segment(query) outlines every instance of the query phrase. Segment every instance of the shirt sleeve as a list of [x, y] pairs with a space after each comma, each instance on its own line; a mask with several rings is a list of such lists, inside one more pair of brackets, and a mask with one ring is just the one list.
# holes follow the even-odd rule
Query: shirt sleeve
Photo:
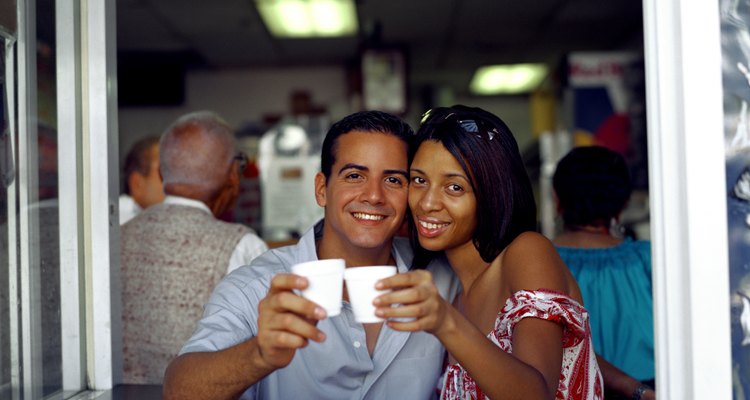
[[228, 274], [241, 266], [250, 264], [253, 259], [267, 251], [268, 247], [266, 243], [256, 235], [253, 233], [248, 233], [239, 241], [230, 257], [226, 274]]
[[580, 304], [573, 299], [565, 295], [551, 291], [543, 290], [530, 291], [522, 290], [515, 293], [509, 298], [500, 314], [506, 318], [497, 318], [495, 332], [507, 332], [510, 338], [516, 324], [525, 318], [537, 318], [554, 322], [563, 326], [563, 347], [573, 347], [588, 337], [588, 313]]
[[204, 308], [203, 316], [198, 322], [196, 330], [180, 351], [180, 354], [195, 352], [218, 351], [236, 345], [257, 335], [257, 306], [268, 290], [268, 283], [270, 278], [261, 277], [250, 280], [247, 275], [249, 268], [239, 270], [223, 279], [215, 288]]

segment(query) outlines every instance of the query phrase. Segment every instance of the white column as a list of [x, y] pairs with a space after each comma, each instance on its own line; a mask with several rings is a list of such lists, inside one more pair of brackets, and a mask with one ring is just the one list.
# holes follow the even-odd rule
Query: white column
[[731, 399], [731, 366], [725, 172], [723, 126], [719, 6], [717, 1], [667, 0], [644, 0], [644, 20], [651, 207], [657, 376], [658, 397], [664, 399]]
[[56, 0], [56, 42], [58, 150], [59, 196], [60, 283], [61, 305], [62, 383], [64, 392], [75, 392], [86, 388], [85, 361], [85, 319], [83, 280], [84, 274], [81, 173], [82, 152], [81, 147], [81, 84], [80, 8], [78, 1]]
[[119, 221], [117, 213], [118, 182], [117, 97], [116, 65], [115, 0], [81, 0], [82, 67], [83, 189], [85, 245], [87, 344], [87, 371], [90, 388], [95, 390], [110, 389], [118, 381], [121, 368], [119, 361], [121, 353], [119, 299]]

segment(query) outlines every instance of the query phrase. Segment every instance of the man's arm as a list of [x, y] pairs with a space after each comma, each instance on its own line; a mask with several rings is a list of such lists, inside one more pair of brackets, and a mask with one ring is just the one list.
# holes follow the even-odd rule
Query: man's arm
[[238, 398], [251, 386], [273, 371], [273, 367], [265, 364], [258, 348], [257, 338], [253, 338], [234, 346], [215, 352], [204, 352], [186, 353], [179, 356], [170, 363], [165, 374], [163, 394], [164, 399], [233, 399]]
[[165, 399], [231, 399], [239, 397], [244, 391], [275, 370], [284, 367], [290, 363], [297, 349], [305, 347], [309, 340], [320, 342], [326, 339], [324, 333], [315, 327], [317, 321], [326, 317], [324, 310], [315, 304], [293, 293], [292, 289], [304, 289], [308, 283], [305, 278], [288, 274], [279, 274], [273, 278], [268, 293], [258, 306], [258, 332], [256, 336], [234, 346], [214, 352], [199, 352], [182, 354], [171, 362], [165, 374], [163, 395]]

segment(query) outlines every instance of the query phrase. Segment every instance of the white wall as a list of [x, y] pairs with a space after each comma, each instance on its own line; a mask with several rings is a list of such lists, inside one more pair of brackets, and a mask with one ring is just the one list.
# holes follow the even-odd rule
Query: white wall
[[[128, 107], [119, 109], [120, 154], [122, 159], [135, 141], [150, 134], [160, 134], [177, 117], [187, 112], [203, 109], [208, 109], [218, 112], [235, 128], [247, 121], [260, 121], [264, 114], [287, 114], [290, 109], [290, 94], [298, 89], [311, 92], [313, 105], [325, 106], [333, 122], [355, 110], [348, 95], [347, 76], [344, 66], [320, 66], [311, 67], [260, 69], [243, 69], [216, 71], [191, 71], [186, 74], [186, 97], [184, 105], [176, 107]], [[522, 96], [507, 97], [454, 97], [456, 103], [481, 107], [500, 116], [517, 136], [521, 150], [532, 142], [528, 97]], [[416, 129], [419, 118], [424, 111], [416, 100], [411, 100], [409, 113], [404, 118]]]
[[231, 126], [238, 127], [245, 121], [260, 121], [263, 114], [287, 114], [290, 108], [290, 94], [297, 90], [308, 90], [312, 95], [312, 103], [326, 106], [333, 119], [345, 115], [349, 109], [346, 94], [346, 75], [343, 67], [310, 67], [304, 68], [227, 70], [223, 71], [193, 71], [186, 74], [185, 104], [177, 107], [144, 107], [140, 108], [128, 107], [119, 109], [120, 154], [122, 159], [135, 141], [150, 134], [160, 135], [172, 121], [184, 113], [205, 109], [213, 110], [223, 116]]

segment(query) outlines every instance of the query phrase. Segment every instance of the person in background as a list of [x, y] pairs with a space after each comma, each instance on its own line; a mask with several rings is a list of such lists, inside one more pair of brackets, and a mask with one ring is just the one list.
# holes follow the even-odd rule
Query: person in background
[[124, 193], [119, 196], [119, 222], [121, 226], [134, 217], [144, 209], [152, 205], [162, 202], [165, 196], [159, 171], [159, 138], [155, 136], [149, 136], [135, 143], [127, 155], [124, 164]]
[[[307, 279], [290, 273], [292, 264], [321, 259], [344, 258], [347, 268], [366, 265], [396, 265], [400, 274], [406, 272], [413, 256], [406, 238], [394, 238], [406, 214], [408, 183], [408, 144], [413, 134], [412, 128], [396, 117], [379, 111], [364, 111], [345, 117], [330, 128], [322, 146], [321, 171], [315, 177], [314, 187], [317, 203], [324, 208], [324, 218], [304, 234], [296, 245], [274, 249], [227, 277], [216, 287], [194, 334], [167, 370], [164, 388], [164, 399], [433, 399], [445, 352], [437, 339], [423, 332], [397, 332], [380, 323], [362, 324], [355, 321], [350, 304], [344, 303], [340, 315], [328, 318], [320, 306], [295, 294], [294, 290], [307, 288]], [[450, 298], [457, 289], [457, 282], [446, 263], [436, 262], [429, 266], [441, 294]], [[416, 296], [404, 304], [420, 303], [424, 298]]]
[[162, 135], [160, 143], [160, 170], [167, 196], [163, 202], [146, 209], [121, 227], [121, 261], [124, 370], [124, 383], [159, 384], [170, 360], [176, 356], [181, 346], [189, 337], [202, 313], [203, 305], [220, 279], [233, 269], [246, 264], [266, 250], [267, 246], [253, 231], [244, 225], [220, 221], [216, 217], [233, 205], [238, 194], [244, 158], [237, 150], [232, 130], [219, 116], [211, 112], [202, 111], [185, 115], [176, 120]]
[[560, 160], [553, 177], [553, 186], [564, 225], [563, 233], [556, 237], [553, 242], [561, 256], [580, 286], [585, 304], [590, 314], [592, 337], [604, 378], [607, 399], [654, 399], [656, 395], [653, 389], [655, 373], [650, 242], [623, 238], [616, 228], [632, 191], [628, 166], [620, 154], [601, 146], [576, 147]]
[[[415, 153], [410, 169], [409, 205], [412, 217], [412, 237], [417, 267], [437, 256], [445, 256], [461, 282], [462, 290], [453, 305], [437, 295], [430, 273], [418, 271], [380, 280], [380, 289], [403, 288], [376, 298], [377, 314], [389, 319], [388, 327], [401, 331], [426, 331], [438, 338], [448, 350], [449, 358], [441, 386], [441, 399], [603, 399], [603, 384], [591, 340], [587, 311], [582, 305], [581, 292], [550, 241], [536, 231], [536, 208], [531, 185], [512, 132], [500, 118], [482, 109], [458, 105], [428, 111], [424, 116], [414, 144]], [[409, 306], [409, 298], [428, 292], [432, 301]]]

